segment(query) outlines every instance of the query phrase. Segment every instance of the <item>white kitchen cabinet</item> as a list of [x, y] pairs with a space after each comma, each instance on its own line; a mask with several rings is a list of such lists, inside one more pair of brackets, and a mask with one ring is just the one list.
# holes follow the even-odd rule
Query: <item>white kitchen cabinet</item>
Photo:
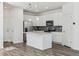
[[52, 32], [52, 34], [53, 42], [57, 43], [62, 44], [63, 34], [63, 32]]
[[[8, 41], [6, 42], [12, 42], [13, 38], [13, 30], [12, 27], [13, 29], [12, 24], [13, 22], [11, 18], [12, 16], [12, 12], [11, 14], [12, 11], [10, 9], [6, 8], [7, 9], [3, 8], [4, 13], [3, 14], [3, 35], [4, 33], [3, 37], [4, 35], [3, 40], [4, 42]], [[14, 20], [14, 19], [13, 18], [13, 20]]]
[[47, 32], [40, 31], [37, 31], [33, 32], [28, 32], [26, 33], [27, 35], [26, 34], [27, 38], [27, 43], [26, 44], [33, 47], [38, 49], [43, 50], [47, 49], [52, 48], [52, 34]]
[[13, 21], [12, 24], [13, 28], [12, 26], [13, 32], [13, 43], [19, 43], [23, 42], [23, 10], [18, 8], [14, 8], [12, 11], [12, 16], [13, 16], [11, 20]]

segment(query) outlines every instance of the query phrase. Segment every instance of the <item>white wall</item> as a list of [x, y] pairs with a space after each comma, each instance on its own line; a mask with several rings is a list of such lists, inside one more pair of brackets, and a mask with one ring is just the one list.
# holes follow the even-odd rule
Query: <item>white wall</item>
[[74, 16], [73, 20], [75, 23], [75, 24], [73, 27], [74, 32], [73, 30], [74, 33], [73, 36], [74, 36], [73, 40], [72, 44], [73, 42], [72, 47], [74, 49], [79, 50], [79, 2], [72, 3], [74, 4], [74, 15], [72, 16]]
[[3, 48], [3, 3], [0, 3], [0, 48]]
[[[64, 21], [65, 25], [64, 23], [64, 28], [65, 34], [64, 35], [64, 39], [63, 43], [66, 45], [71, 47], [72, 49], [79, 50], [79, 1], [78, 3], [76, 2], [72, 3], [68, 3], [63, 6], [63, 17]], [[75, 25], [73, 25], [73, 22], [75, 22]]]
[[64, 30], [64, 35], [63, 38], [64, 36], [63, 45], [65, 45], [71, 47], [72, 43], [73, 35], [73, 3], [68, 3], [63, 6], [63, 11], [62, 9], [63, 15], [64, 25], [63, 32]]

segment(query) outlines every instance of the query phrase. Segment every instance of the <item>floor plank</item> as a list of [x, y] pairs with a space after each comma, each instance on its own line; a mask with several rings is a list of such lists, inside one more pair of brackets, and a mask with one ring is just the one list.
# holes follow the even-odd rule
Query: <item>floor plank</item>
[[[55, 44], [55, 42], [52, 47], [52, 48], [44, 50], [44, 51], [39, 50], [35, 48], [28, 46], [24, 43], [15, 44], [11, 43], [5, 43], [4, 46], [5, 48], [1, 50], [0, 51], [0, 56], [79, 56], [79, 51], [73, 50], [70, 48], [63, 46], [59, 44]], [[12, 49], [13, 50], [10, 49], [11, 47]], [[7, 48], [8, 48], [8, 49], [7, 50]]]

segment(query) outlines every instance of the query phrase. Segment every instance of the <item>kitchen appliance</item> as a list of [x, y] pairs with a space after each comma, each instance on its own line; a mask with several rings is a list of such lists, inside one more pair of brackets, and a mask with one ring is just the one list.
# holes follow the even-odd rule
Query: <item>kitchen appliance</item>
[[46, 26], [54, 26], [53, 21], [51, 20], [47, 21], [46, 22]]

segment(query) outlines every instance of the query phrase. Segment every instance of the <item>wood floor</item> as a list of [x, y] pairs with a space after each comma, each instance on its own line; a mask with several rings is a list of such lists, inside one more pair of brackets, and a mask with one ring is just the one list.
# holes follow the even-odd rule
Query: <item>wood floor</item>
[[[60, 45], [58, 44], [54, 44], [52, 45], [52, 48], [42, 51], [26, 45], [25, 43], [20, 43], [20, 44], [12, 44], [12, 43], [9, 43], [9, 44], [7, 43], [4, 44], [4, 46], [5, 48], [1, 50], [0, 50], [0, 54], [1, 56], [79, 56], [79, 51], [76, 51], [69, 48]], [[9, 48], [7, 49], [7, 48]], [[12, 47], [13, 47], [13, 48]], [[12, 48], [12, 49], [11, 48]]]

